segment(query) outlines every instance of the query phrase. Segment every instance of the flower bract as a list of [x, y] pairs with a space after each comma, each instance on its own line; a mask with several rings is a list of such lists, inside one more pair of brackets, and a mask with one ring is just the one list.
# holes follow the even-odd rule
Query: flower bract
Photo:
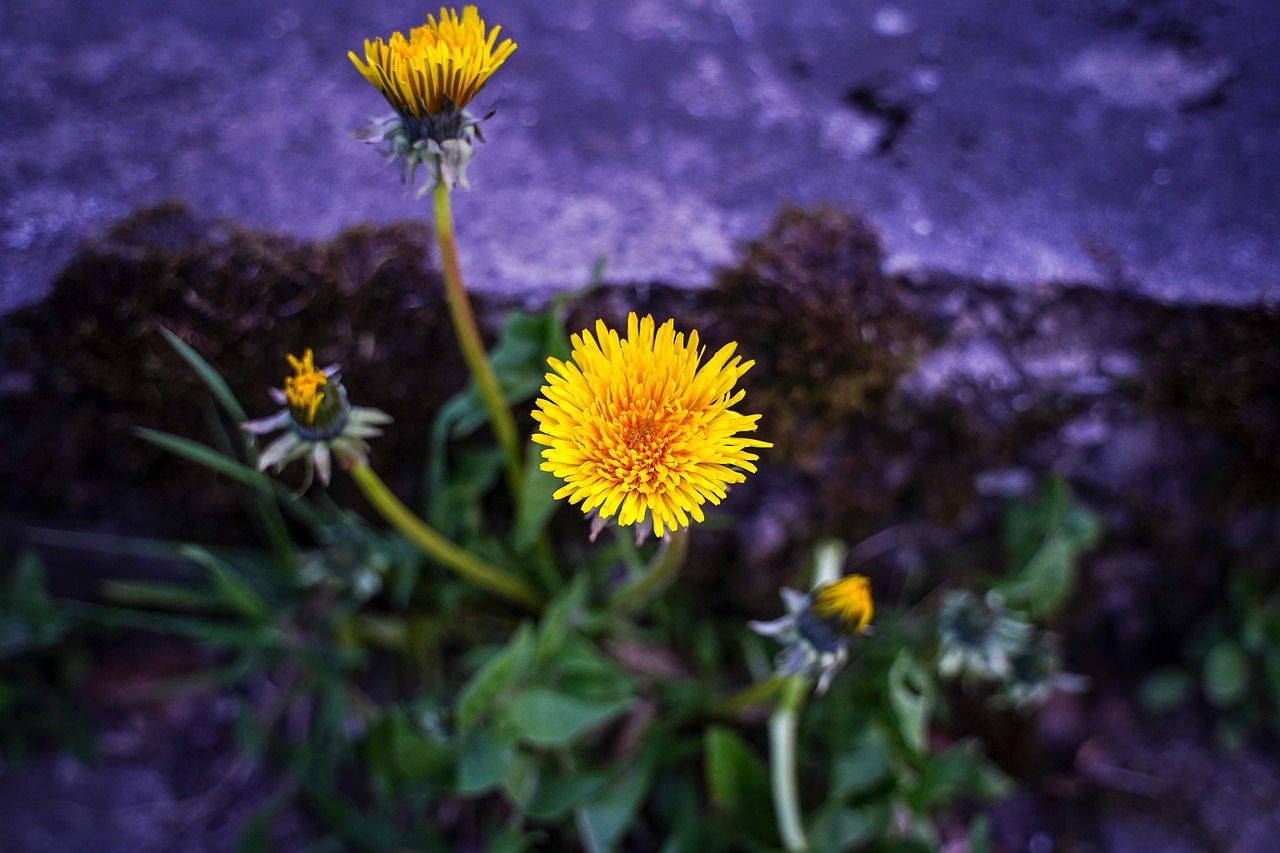
[[541, 468], [565, 481], [554, 497], [582, 505], [583, 511], [626, 525], [641, 524], [651, 517], [655, 535], [704, 520], [703, 504], [718, 504], [727, 494], [727, 485], [743, 481], [759, 457], [750, 450], [772, 445], [740, 434], [756, 431], [759, 415], [744, 415], [731, 409], [745, 394], [734, 386], [753, 363], [734, 355], [736, 344], [724, 345], [704, 365], [697, 332], [676, 333], [673, 319], [658, 326], [650, 315], [640, 320], [634, 312], [628, 318], [625, 338], [598, 320], [594, 335], [588, 330], [573, 336], [571, 360], [547, 359], [551, 369], [533, 415], [540, 427], [533, 440], [545, 446]]
[[850, 641], [854, 636], [866, 632], [873, 613], [870, 580], [863, 575], [851, 575], [828, 583], [821, 584], [807, 595], [785, 587], [781, 591], [787, 614], [777, 619], [766, 622], [750, 621], [749, 628], [763, 636], [776, 637], [784, 646], [777, 663], [778, 675], [807, 674], [818, 678], [817, 690], [819, 694], [826, 693], [834, 676], [847, 660]]
[[350, 406], [337, 366], [316, 369], [312, 350], [307, 348], [301, 358], [288, 354], [287, 360], [295, 375], [284, 378], [283, 387], [272, 389], [272, 396], [283, 408], [272, 416], [242, 424], [244, 431], [261, 436], [282, 429], [284, 433], [265, 448], [258, 459], [259, 471], [271, 467], [279, 470], [294, 459], [305, 459], [308, 465], [307, 484], [315, 474], [325, 486], [330, 478], [333, 454], [351, 464], [364, 462], [367, 451], [366, 439], [381, 435], [379, 427], [391, 421], [390, 416], [380, 410]]
[[382, 93], [395, 111], [394, 115], [375, 122], [358, 136], [373, 143], [387, 143], [391, 160], [402, 160], [404, 182], [412, 185], [419, 166], [426, 166], [429, 178], [418, 194], [422, 195], [440, 182], [451, 188], [458, 183], [467, 188], [466, 168], [474, 152], [474, 140], [483, 140], [478, 121], [464, 109], [496, 71], [517, 47], [509, 38], [498, 43], [499, 25], [488, 31], [475, 6], [466, 6], [461, 13], [441, 7], [439, 20], [429, 14], [427, 24], [411, 30], [408, 38], [396, 31], [385, 43], [382, 38], [364, 42], [364, 62], [352, 51], [348, 55], [360, 73]]

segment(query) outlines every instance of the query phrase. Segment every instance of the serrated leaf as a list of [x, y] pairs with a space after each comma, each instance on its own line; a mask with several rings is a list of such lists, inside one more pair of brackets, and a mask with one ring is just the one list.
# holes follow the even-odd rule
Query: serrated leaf
[[510, 642], [499, 652], [481, 667], [459, 694], [456, 715], [460, 730], [465, 731], [471, 728], [480, 718], [494, 707], [500, 694], [507, 689], [527, 666], [532, 656], [534, 645], [533, 629], [526, 623], [522, 623]]
[[591, 701], [541, 688], [535, 688], [515, 695], [506, 709], [506, 716], [524, 741], [543, 746], [555, 746], [566, 745], [584, 733], [616, 717], [632, 704], [633, 697], [603, 701]]

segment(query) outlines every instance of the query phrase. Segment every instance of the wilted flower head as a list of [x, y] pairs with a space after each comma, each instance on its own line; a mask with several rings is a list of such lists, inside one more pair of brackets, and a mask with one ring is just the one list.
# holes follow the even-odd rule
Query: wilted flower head
[[532, 440], [546, 446], [541, 467], [565, 481], [554, 497], [567, 499], [602, 520], [616, 517], [620, 525], [642, 524], [651, 516], [655, 535], [704, 520], [703, 503], [718, 504], [727, 494], [727, 485], [744, 481], [744, 471], [754, 472], [758, 456], [749, 450], [772, 445], [739, 434], [755, 431], [758, 415], [743, 415], [731, 409], [746, 393], [733, 387], [753, 363], [733, 355], [737, 344], [727, 344], [699, 367], [704, 352], [696, 330], [688, 336], [675, 332], [673, 319], [657, 327], [652, 317], [629, 314], [625, 339], [598, 320], [594, 337], [588, 329], [573, 337], [571, 361], [548, 359], [551, 369], [533, 415], [540, 427]]
[[326, 486], [331, 474], [331, 455], [336, 454], [349, 464], [365, 463], [367, 446], [364, 439], [381, 435], [377, 426], [391, 422], [391, 417], [377, 409], [351, 407], [337, 366], [316, 369], [312, 349], [306, 349], [301, 359], [289, 354], [287, 360], [294, 373], [284, 379], [283, 388], [272, 389], [273, 400], [285, 407], [270, 417], [244, 423], [241, 427], [248, 432], [260, 435], [283, 429], [288, 430], [264, 449], [258, 461], [260, 471], [272, 466], [278, 471], [291, 460], [306, 458], [308, 465], [307, 484], [315, 472]]
[[785, 647], [778, 661], [779, 675], [802, 673], [818, 676], [817, 693], [825, 693], [833, 677], [847, 659], [849, 643], [852, 637], [867, 631], [874, 610], [869, 579], [861, 575], [850, 575], [828, 583], [820, 584], [808, 596], [786, 587], [781, 592], [787, 611], [786, 616], [767, 622], [751, 622], [748, 627], [762, 636], [778, 637]]
[[938, 673], [947, 678], [962, 677], [966, 680], [998, 681], [1009, 675], [1012, 657], [1021, 651], [1033, 634], [1033, 627], [1008, 613], [998, 595], [990, 594], [983, 600], [967, 590], [949, 592], [940, 607], [938, 621], [939, 643]]
[[461, 16], [454, 10], [441, 8], [439, 20], [429, 15], [426, 25], [411, 30], [408, 39], [396, 31], [386, 43], [380, 38], [364, 42], [365, 62], [350, 51], [349, 56], [361, 74], [383, 94], [395, 111], [395, 116], [377, 123], [363, 135], [375, 142], [390, 141], [392, 158], [405, 157], [406, 180], [411, 183], [418, 165], [427, 165], [432, 179], [445, 181], [450, 187], [459, 182], [466, 186], [465, 167], [471, 156], [473, 139], [480, 138], [478, 121], [463, 110], [517, 46], [509, 38], [498, 43], [499, 25], [488, 31], [475, 6], [465, 6]]

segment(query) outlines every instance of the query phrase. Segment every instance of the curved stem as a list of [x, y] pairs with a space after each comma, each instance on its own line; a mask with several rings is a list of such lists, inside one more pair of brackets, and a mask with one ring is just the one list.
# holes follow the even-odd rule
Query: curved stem
[[447, 539], [408, 510], [371, 468], [364, 464], [357, 464], [349, 469], [351, 476], [369, 501], [386, 519], [426, 554], [464, 578], [532, 611], [539, 611], [543, 604], [541, 596], [522, 580], [478, 558]]
[[624, 586], [614, 594], [609, 603], [611, 608], [619, 610], [632, 609], [662, 589], [678, 571], [684, 561], [688, 548], [688, 527], [674, 528], [663, 540], [659, 552], [644, 573]]
[[513, 498], [518, 499], [522, 482], [522, 467], [520, 450], [515, 423], [485, 350], [471, 305], [463, 284], [452, 217], [449, 187], [444, 181], [437, 181], [433, 194], [435, 229], [449, 310], [460, 348], [472, 378], [489, 413], [496, 438], [504, 456], [508, 486]]
[[804, 828], [798, 793], [796, 759], [796, 735], [798, 718], [808, 687], [808, 681], [805, 677], [797, 675], [786, 678], [781, 699], [769, 722], [770, 746], [770, 767], [775, 809], [780, 834], [787, 850], [794, 853], [809, 850]]

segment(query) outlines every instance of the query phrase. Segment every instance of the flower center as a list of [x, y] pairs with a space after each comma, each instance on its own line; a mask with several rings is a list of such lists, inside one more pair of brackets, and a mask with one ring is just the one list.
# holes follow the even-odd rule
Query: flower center
[[642, 417], [624, 430], [624, 440], [627, 446], [637, 450], [649, 444], [656, 430], [655, 420], [651, 417]]
[[295, 420], [306, 426], [312, 425], [326, 394], [320, 389], [328, 384], [328, 379], [324, 372], [315, 369], [312, 350], [307, 348], [301, 360], [289, 355], [288, 360], [295, 373], [294, 377], [286, 377], [284, 387], [286, 401]]

